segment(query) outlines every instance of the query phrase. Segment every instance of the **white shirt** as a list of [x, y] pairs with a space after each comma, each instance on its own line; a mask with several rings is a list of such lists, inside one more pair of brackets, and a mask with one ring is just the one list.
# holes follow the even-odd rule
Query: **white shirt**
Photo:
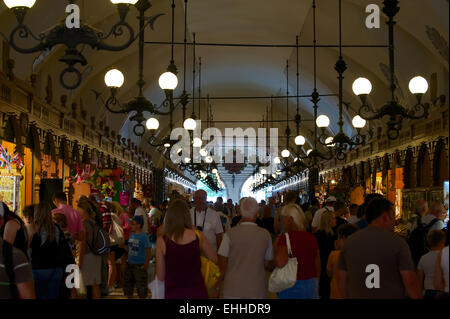
[[[206, 213], [206, 220], [205, 217], [205, 211], [200, 212], [196, 211], [194, 206], [190, 211], [192, 222], [195, 227], [203, 227], [203, 232], [208, 241], [215, 251], [217, 251], [217, 242], [216, 235], [220, 234], [224, 232], [222, 224], [220, 217], [220, 213], [211, 208], [207, 208]], [[195, 210], [196, 218], [194, 218], [194, 212]]]
[[419, 270], [423, 270], [424, 274], [424, 290], [435, 290], [434, 287], [434, 276], [435, 266], [437, 259], [437, 258], [439, 251], [435, 250], [431, 251], [430, 251], [421, 257], [419, 262], [418, 264], [418, 268]]
[[[229, 257], [230, 247], [231, 242], [227, 234], [225, 233], [223, 237], [222, 242], [220, 248], [217, 254], [228, 258]], [[265, 259], [266, 261], [270, 261], [274, 259], [273, 247], [274, 246], [269, 244], [266, 251], [265, 255]], [[257, 224], [252, 222], [243, 222], [239, 225], [252, 225], [257, 226]]]
[[[429, 230], [429, 231], [434, 230], [443, 230], [445, 227], [445, 225], [443, 221], [441, 220], [437, 220], [433, 225]], [[422, 219], [421, 220], [423, 225], [426, 226], [428, 225], [437, 217], [431, 214], [427, 214], [426, 216], [422, 217]]]
[[317, 228], [320, 226], [320, 220], [323, 212], [328, 211], [334, 212], [334, 208], [331, 206], [326, 205], [325, 207], [320, 209], [315, 212], [312, 222], [312, 227]]
[[449, 246], [446, 246], [442, 251], [441, 263], [441, 267], [444, 277], [445, 285], [444, 289], [446, 293], [449, 293]]

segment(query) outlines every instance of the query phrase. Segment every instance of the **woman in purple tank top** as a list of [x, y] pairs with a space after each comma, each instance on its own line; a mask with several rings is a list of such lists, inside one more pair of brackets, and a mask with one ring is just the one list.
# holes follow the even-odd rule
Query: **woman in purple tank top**
[[188, 207], [185, 201], [181, 200], [175, 200], [169, 205], [164, 222], [164, 235], [157, 238], [156, 247], [156, 273], [158, 280], [164, 281], [165, 287], [165, 299], [207, 299], [208, 295], [201, 272], [201, 264], [200, 257], [202, 253], [211, 260], [216, 263], [218, 258], [216, 253], [209, 244], [205, 236], [201, 232], [201, 242], [194, 231]]

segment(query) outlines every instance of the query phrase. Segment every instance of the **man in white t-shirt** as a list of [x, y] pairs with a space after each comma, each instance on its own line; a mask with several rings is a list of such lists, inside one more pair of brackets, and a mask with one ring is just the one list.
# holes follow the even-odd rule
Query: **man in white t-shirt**
[[216, 252], [219, 246], [220, 247], [221, 242], [224, 231], [220, 217], [220, 213], [211, 208], [207, 206], [207, 192], [203, 190], [199, 190], [194, 193], [194, 207], [190, 211], [192, 222], [195, 228], [203, 232], [211, 245]]
[[242, 218], [240, 224], [229, 231], [224, 235], [222, 243], [218, 252], [219, 258], [219, 264], [224, 282], [223, 289], [223, 293], [224, 299], [262, 299], [267, 298], [267, 292], [265, 274], [265, 267], [274, 258], [272, 240], [270, 233], [266, 229], [258, 227], [256, 223], [256, 217], [258, 213], [259, 207], [255, 199], [248, 197], [241, 199], [240, 203]]
[[311, 226], [314, 233], [317, 230], [320, 225], [320, 220], [323, 212], [328, 211], [334, 212], [334, 206], [333, 208], [334, 203], [338, 200], [333, 196], [329, 196], [327, 199], [324, 207], [316, 211], [313, 218]]
[[427, 241], [430, 251], [421, 257], [417, 267], [418, 271], [419, 284], [424, 292], [424, 297], [429, 299], [433, 299], [437, 297], [438, 291], [434, 287], [434, 277], [435, 267], [439, 253], [444, 248], [445, 244], [445, 232], [438, 230], [433, 230], [428, 233], [427, 237]]
[[437, 262], [435, 266], [434, 283], [434, 289], [445, 292], [448, 296], [449, 290], [449, 246], [445, 246], [441, 251], [438, 256]]
[[422, 224], [426, 227], [427, 225], [431, 225], [431, 227], [429, 227], [429, 230], [442, 230], [446, 227], [443, 221], [445, 219], [447, 211], [445, 210], [443, 205], [441, 203], [437, 202], [433, 202], [430, 206], [429, 211], [428, 209], [428, 214], [421, 218]]

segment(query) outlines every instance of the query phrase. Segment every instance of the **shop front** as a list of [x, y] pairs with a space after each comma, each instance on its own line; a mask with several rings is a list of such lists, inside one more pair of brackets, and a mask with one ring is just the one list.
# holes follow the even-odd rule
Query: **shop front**
[[3, 201], [11, 210], [19, 213], [22, 211], [26, 203], [25, 199], [26, 195], [25, 188], [20, 186], [26, 185], [25, 176], [23, 175], [24, 165], [21, 156], [15, 152], [15, 144], [4, 141], [3, 140], [0, 144], [0, 201]]

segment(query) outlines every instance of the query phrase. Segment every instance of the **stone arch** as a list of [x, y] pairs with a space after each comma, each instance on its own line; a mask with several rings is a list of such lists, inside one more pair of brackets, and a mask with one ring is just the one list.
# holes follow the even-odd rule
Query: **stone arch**
[[449, 179], [448, 156], [446, 149], [444, 140], [442, 138], [438, 140], [435, 149], [433, 159], [433, 186], [442, 186], [444, 181]]
[[378, 157], [373, 160], [372, 175], [371, 183], [372, 189], [373, 190], [377, 189], [376, 188], [376, 177], [377, 173], [381, 171], [382, 168], [380, 162], [380, 158]]
[[386, 183], [388, 176], [388, 172], [391, 167], [390, 162], [389, 156], [387, 153], [383, 156], [382, 163], [382, 176], [383, 182], [382, 182], [384, 186], [387, 186], [387, 183]]
[[432, 180], [431, 173], [432, 171], [430, 158], [428, 148], [425, 143], [420, 146], [420, 148], [417, 160], [416, 171], [417, 172], [416, 179], [417, 187], [427, 187], [432, 186], [433, 181]]
[[405, 189], [409, 189], [414, 187], [415, 185], [413, 177], [413, 152], [411, 148], [408, 148], [406, 151], [404, 165], [404, 172], [403, 176], [404, 180], [404, 185]]

